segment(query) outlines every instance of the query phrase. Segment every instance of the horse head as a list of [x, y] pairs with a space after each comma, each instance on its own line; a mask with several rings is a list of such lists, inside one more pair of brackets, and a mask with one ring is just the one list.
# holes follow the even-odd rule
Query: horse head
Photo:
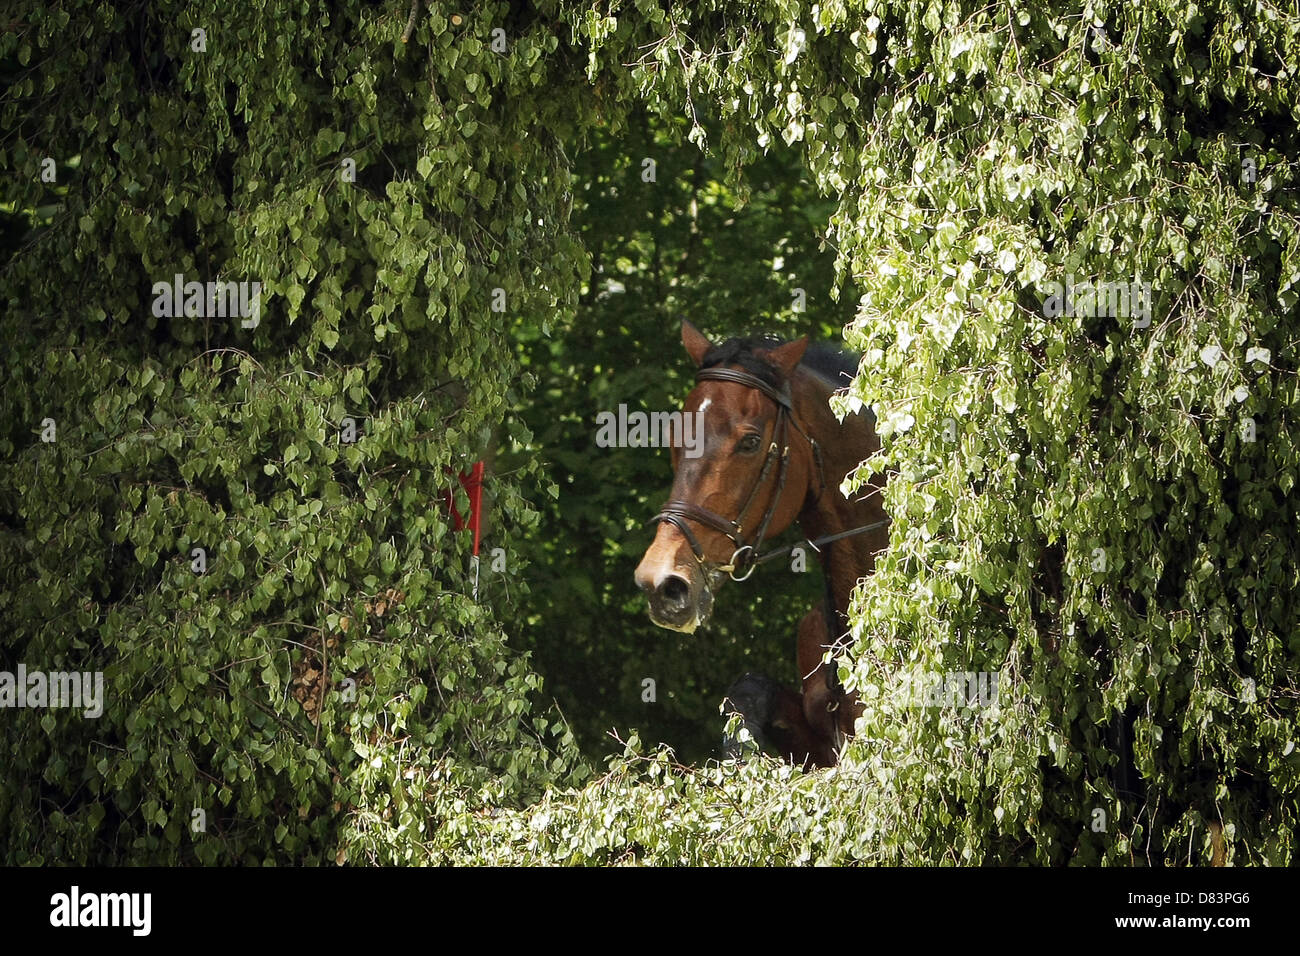
[[651, 619], [661, 627], [691, 633], [708, 620], [713, 608], [713, 594], [728, 576], [741, 581], [751, 572], [764, 536], [781, 534], [803, 510], [811, 488], [819, 489], [815, 449], [796, 418], [793, 380], [808, 343], [806, 337], [792, 342], [732, 339], [716, 347], [688, 322], [682, 322], [682, 342], [697, 367], [697, 383], [684, 403], [683, 414], [696, 416], [697, 435], [703, 435], [695, 457], [684, 455], [680, 442], [673, 442], [672, 459], [675, 475], [670, 499], [657, 517], [658, 530], [635, 572], [636, 585], [647, 595]]

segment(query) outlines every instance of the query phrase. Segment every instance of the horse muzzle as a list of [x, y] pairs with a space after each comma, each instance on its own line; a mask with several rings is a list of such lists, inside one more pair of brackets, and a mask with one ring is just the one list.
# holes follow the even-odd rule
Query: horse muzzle
[[674, 570], [656, 572], [643, 562], [636, 572], [636, 584], [645, 593], [651, 620], [660, 627], [686, 633], [693, 633], [710, 618], [713, 608], [713, 592], [705, 575]]

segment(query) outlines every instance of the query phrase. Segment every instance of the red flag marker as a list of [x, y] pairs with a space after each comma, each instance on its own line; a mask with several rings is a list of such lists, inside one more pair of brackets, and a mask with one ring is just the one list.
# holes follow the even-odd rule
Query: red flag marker
[[470, 503], [470, 515], [467, 523], [462, 517], [455, 507], [453, 489], [448, 489], [444, 496], [451, 514], [453, 529], [457, 531], [463, 530], [468, 526], [473, 533], [472, 554], [472, 566], [474, 574], [473, 597], [477, 602], [479, 574], [479, 564], [482, 484], [484, 469], [484, 462], [480, 461], [473, 465], [471, 470], [458, 476], [459, 482], [468, 495]]

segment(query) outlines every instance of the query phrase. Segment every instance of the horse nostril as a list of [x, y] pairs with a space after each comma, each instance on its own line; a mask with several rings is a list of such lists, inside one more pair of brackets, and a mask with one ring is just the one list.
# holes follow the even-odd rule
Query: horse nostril
[[633, 577], [638, 588], [644, 592], [651, 593], [655, 590], [652, 574], [643, 573], [639, 567]]
[[658, 589], [661, 598], [666, 604], [678, 607], [685, 607], [690, 593], [689, 585], [685, 579], [675, 575], [670, 575], [660, 584]]

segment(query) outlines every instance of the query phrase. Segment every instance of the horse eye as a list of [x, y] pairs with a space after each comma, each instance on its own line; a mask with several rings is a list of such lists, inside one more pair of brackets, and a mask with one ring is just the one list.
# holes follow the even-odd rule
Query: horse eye
[[759, 447], [761, 443], [761, 437], [752, 433], [743, 437], [738, 445], [738, 451], [746, 453], [756, 451]]

